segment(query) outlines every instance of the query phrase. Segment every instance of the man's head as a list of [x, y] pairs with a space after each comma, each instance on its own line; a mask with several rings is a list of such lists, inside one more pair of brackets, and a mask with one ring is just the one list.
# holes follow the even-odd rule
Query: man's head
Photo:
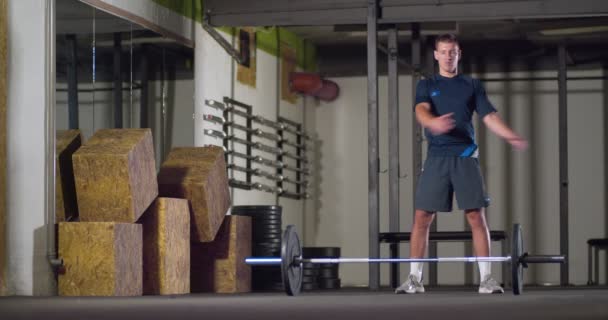
[[437, 37], [435, 41], [435, 45], [434, 58], [438, 61], [439, 67], [441, 73], [445, 73], [452, 74], [457, 72], [457, 67], [461, 56], [461, 52], [457, 38], [454, 34], [445, 34]]

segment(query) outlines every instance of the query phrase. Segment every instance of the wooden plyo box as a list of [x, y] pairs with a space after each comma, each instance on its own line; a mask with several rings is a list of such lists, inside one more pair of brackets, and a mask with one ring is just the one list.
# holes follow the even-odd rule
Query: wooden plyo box
[[143, 215], [140, 220], [143, 226], [143, 294], [150, 295], [186, 294], [190, 292], [190, 215], [188, 201], [184, 199], [164, 198], [158, 198]]
[[65, 273], [58, 276], [59, 296], [138, 296], [142, 294], [142, 226], [138, 224], [132, 224], [105, 222], [61, 222], [59, 226], [59, 257], [63, 259], [65, 269]]
[[213, 241], [230, 205], [230, 197], [224, 152], [221, 147], [212, 146], [208, 147], [185, 147], [172, 149], [168, 156], [166, 161], [162, 164], [158, 177], [159, 195], [165, 197], [189, 199], [191, 208], [191, 234], [193, 242], [208, 242]]
[[138, 219], [158, 195], [158, 186], [156, 178], [156, 167], [151, 133], [150, 129], [101, 129], [94, 134], [89, 141], [73, 154], [73, 161], [80, 221], [119, 222], [133, 223]]
[[192, 243], [191, 254], [191, 288], [192, 292], [239, 293], [251, 291], [251, 267], [245, 263], [245, 259], [251, 255], [251, 218], [246, 216], [226, 216], [215, 240], [209, 243]]
[[75, 220], [78, 216], [78, 206], [76, 196], [76, 190], [72, 160], [72, 156], [82, 144], [82, 138], [80, 130], [59, 130], [56, 134], [56, 193], [56, 222]]

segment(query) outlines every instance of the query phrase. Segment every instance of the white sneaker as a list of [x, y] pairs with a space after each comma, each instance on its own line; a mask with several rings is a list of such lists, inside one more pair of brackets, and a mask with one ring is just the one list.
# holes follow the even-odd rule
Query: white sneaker
[[425, 291], [424, 287], [421, 282], [422, 281], [418, 281], [417, 277], [414, 275], [410, 274], [408, 278], [402, 285], [397, 288], [396, 287], [395, 293], [399, 294], [408, 293], [412, 294], [415, 293], [424, 293]]
[[503, 293], [504, 293], [504, 290], [491, 276], [487, 276], [485, 280], [481, 281], [480, 284], [478, 292], [482, 294]]

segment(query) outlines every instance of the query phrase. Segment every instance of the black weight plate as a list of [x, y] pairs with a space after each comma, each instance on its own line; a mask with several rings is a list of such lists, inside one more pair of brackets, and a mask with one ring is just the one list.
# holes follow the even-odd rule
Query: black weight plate
[[302, 284], [302, 290], [307, 291], [314, 290], [318, 290], [319, 288], [318, 284], [316, 283], [304, 283], [306, 284]]
[[245, 205], [241, 206], [233, 206], [231, 212], [279, 212], [283, 211], [281, 206], [269, 205]]
[[253, 248], [253, 250], [254, 256], [267, 257], [275, 257], [275, 258], [280, 256], [280, 248], [276, 249], [274, 248], [260, 247], [258, 248]]
[[310, 262], [303, 262], [302, 265], [303, 268], [306, 269], [319, 269], [319, 264], [315, 264]]
[[317, 277], [319, 274], [319, 269], [311, 269], [303, 268], [303, 272], [302, 270], [303, 276], [308, 276]]
[[304, 259], [305, 258], [317, 258], [332, 257], [336, 257], [334, 258], [340, 257], [340, 248], [338, 247], [303, 247], [302, 249]]
[[280, 226], [258, 226], [252, 228], [252, 233], [255, 234], [273, 233], [277, 233], [282, 235], [283, 231], [282, 227]]
[[339, 276], [339, 272], [337, 268], [321, 268], [319, 272], [319, 277], [322, 278], [338, 278]]
[[337, 271], [339, 268], [339, 264], [335, 263], [323, 263], [325, 264], [320, 264], [320, 268], [325, 269], [330, 269], [335, 268]]
[[280, 245], [282, 241], [283, 240], [279, 238], [271, 239], [266, 238], [266, 239], [260, 241], [256, 243], [256, 245], [263, 244], [267, 245], [268, 244], [278, 244]]
[[255, 249], [252, 251], [254, 256], [259, 257], [263, 257], [274, 258], [280, 256], [280, 249], [278, 250], [255, 250]]
[[[281, 245], [280, 243], [267, 243], [257, 242], [259, 243], [255, 243], [252, 249], [255, 251], [259, 250], [266, 251], [271, 251], [273, 252], [280, 251]], [[278, 257], [278, 256], [279, 255], [275, 256]]]
[[302, 284], [302, 270], [301, 261], [302, 251], [299, 239], [294, 225], [289, 225], [285, 228], [281, 250], [281, 267], [284, 287], [287, 294], [291, 296], [297, 295], [300, 292]]
[[264, 242], [264, 239], [268, 239], [279, 240], [280, 243], [281, 238], [281, 234], [279, 233], [260, 233], [262, 234], [257, 234], [253, 236], [254, 242], [257, 242], [258, 239], [260, 242]]
[[302, 282], [303, 284], [308, 283], [315, 283], [317, 282], [317, 278], [314, 276], [303, 276], [302, 278]]
[[253, 222], [254, 228], [260, 227], [279, 227], [279, 229], [282, 225], [282, 219], [278, 218], [266, 218], [264, 219], [256, 219], [252, 220]]
[[341, 286], [341, 280], [339, 279], [321, 279], [318, 281], [319, 287], [319, 288], [324, 289], [339, 289]]
[[514, 295], [520, 295], [523, 291], [523, 266], [520, 260], [523, 254], [523, 237], [521, 227], [519, 224], [514, 224], [512, 232], [511, 257], [512, 284], [512, 290]]

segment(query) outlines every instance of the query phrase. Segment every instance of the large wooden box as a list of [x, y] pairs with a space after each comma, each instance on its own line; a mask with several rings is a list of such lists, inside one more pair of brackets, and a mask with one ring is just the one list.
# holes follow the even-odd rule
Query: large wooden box
[[230, 197], [224, 152], [221, 147], [212, 146], [210, 147], [188, 147], [172, 149], [166, 160], [162, 165], [158, 176], [159, 192], [160, 196], [167, 197], [189, 199], [191, 207], [191, 219], [192, 241], [199, 242], [208, 242], [213, 241], [227, 211], [230, 205]]
[[143, 226], [143, 294], [156, 295], [183, 294], [190, 292], [190, 217], [188, 201], [184, 199], [164, 198], [158, 198], [140, 219]]
[[72, 156], [82, 144], [82, 138], [80, 130], [58, 130], [56, 134], [56, 179], [55, 183], [56, 187], [55, 191], [56, 199], [56, 222], [71, 221], [78, 219], [78, 208], [76, 196], [76, 191], [72, 159]]
[[151, 133], [150, 129], [103, 129], [96, 132], [91, 139], [78, 150], [73, 156], [74, 170], [80, 221], [104, 221], [133, 223], [141, 216], [158, 195], [158, 186], [156, 178], [156, 167]]
[[138, 296], [142, 294], [142, 226], [138, 224], [132, 224], [105, 222], [61, 222], [59, 226], [59, 257], [63, 259], [65, 272], [58, 276], [59, 295], [64, 296]]
[[191, 292], [239, 293], [251, 291], [251, 267], [245, 263], [245, 258], [251, 256], [251, 218], [246, 216], [226, 216], [215, 240], [209, 243], [192, 243], [191, 252], [192, 256], [191, 265]]

